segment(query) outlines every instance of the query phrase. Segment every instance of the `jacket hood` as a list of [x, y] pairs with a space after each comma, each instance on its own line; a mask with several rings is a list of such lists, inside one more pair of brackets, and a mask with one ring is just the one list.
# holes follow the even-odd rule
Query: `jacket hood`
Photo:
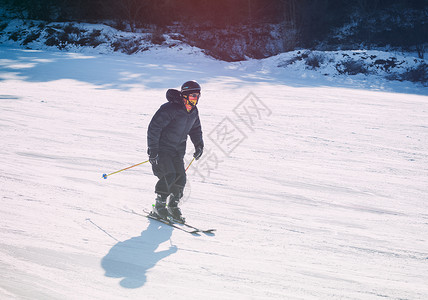
[[166, 95], [167, 100], [172, 103], [184, 104], [183, 103], [181, 92], [175, 89], [168, 89]]

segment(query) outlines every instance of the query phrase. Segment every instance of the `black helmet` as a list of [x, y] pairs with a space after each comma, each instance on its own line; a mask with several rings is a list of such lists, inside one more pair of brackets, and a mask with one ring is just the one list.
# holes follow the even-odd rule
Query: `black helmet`
[[189, 94], [193, 92], [197, 92], [200, 93], [201, 91], [201, 87], [197, 82], [192, 80], [193, 81], [188, 81], [183, 84], [181, 88], [181, 93], [184, 94]]

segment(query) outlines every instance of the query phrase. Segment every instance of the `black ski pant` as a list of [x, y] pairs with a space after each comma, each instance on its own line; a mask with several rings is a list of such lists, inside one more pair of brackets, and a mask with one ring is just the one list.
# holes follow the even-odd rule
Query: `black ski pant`
[[163, 152], [159, 152], [159, 163], [157, 166], [153, 166], [153, 172], [159, 179], [155, 187], [155, 192], [165, 197], [169, 196], [171, 194], [179, 198], [183, 197], [183, 192], [186, 181], [186, 175], [184, 165], [183, 156], [179, 154], [174, 154]]

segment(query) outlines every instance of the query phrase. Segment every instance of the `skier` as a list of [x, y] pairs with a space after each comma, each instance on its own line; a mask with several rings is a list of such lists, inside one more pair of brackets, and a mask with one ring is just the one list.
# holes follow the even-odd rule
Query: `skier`
[[[186, 151], [186, 146], [187, 136], [189, 135], [195, 148], [194, 157], [197, 160], [202, 156], [204, 146], [201, 127], [198, 110], [196, 106], [201, 94], [201, 86], [195, 81], [187, 81], [182, 86], [180, 91], [173, 89], [169, 89], [166, 94], [167, 102], [160, 107], [153, 117], [148, 127], [147, 139], [148, 143], [148, 154], [154, 175], [159, 179], [155, 187], [155, 192], [157, 195], [153, 211], [159, 217], [165, 219], [169, 216], [184, 223], [181, 211], [178, 204], [183, 195], [184, 188], [186, 183], [186, 177], [183, 159]], [[167, 205], [168, 196], [169, 201]]]

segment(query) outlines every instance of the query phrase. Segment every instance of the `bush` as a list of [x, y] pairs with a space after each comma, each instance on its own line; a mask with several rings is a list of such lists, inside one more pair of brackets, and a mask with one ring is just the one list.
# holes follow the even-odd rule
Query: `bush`
[[94, 39], [100, 36], [101, 34], [101, 30], [97, 30], [95, 29], [90, 33], [90, 37]]
[[114, 48], [114, 51], [118, 51], [120, 50], [124, 53], [128, 54], [129, 55], [136, 53], [138, 51], [144, 51], [148, 49], [149, 48], [141, 48], [141, 39], [128, 39], [124, 38], [117, 41], [111, 44]]
[[231, 62], [245, 60], [247, 57], [257, 59], [265, 58], [282, 52], [283, 48], [281, 41], [282, 38], [277, 30], [277, 26], [267, 24], [259, 26], [229, 26], [225, 28], [219, 28], [202, 25], [197, 26], [181, 25], [176, 27], [174, 31], [180, 33], [182, 37], [179, 39], [188, 44], [203, 49], [206, 54], [218, 59]]
[[78, 28], [72, 25], [73, 24], [69, 24], [67, 25], [63, 28], [64, 32], [65, 33], [69, 35], [72, 34], [80, 35], [82, 31]]
[[27, 44], [32, 42], [40, 37], [41, 32], [40, 31], [38, 32], [33, 32], [28, 35], [27, 36], [24, 40], [22, 44], [24, 45], [28, 45]]
[[59, 46], [60, 48], [64, 48], [64, 46], [68, 43], [72, 43], [73, 40], [71, 39], [70, 38], [69, 34], [65, 33], [67, 32], [63, 32], [58, 35], [59, 42], [60, 40], [60, 44]]
[[22, 34], [20, 33], [22, 32], [14, 32], [9, 36], [9, 40], [12, 40], [16, 42], [17, 41], [20, 39]]
[[325, 57], [323, 56], [324, 55], [311, 53], [307, 58], [306, 61], [306, 65], [310, 67], [310, 68], [314, 70], [319, 68], [324, 62], [325, 61]]
[[163, 32], [161, 28], [159, 27], [155, 27], [157, 28], [154, 28], [151, 34], [151, 41], [153, 44], [162, 45], [166, 40], [163, 34]]
[[2, 32], [8, 25], [8, 23], [6, 22], [1, 24], [0, 25], [0, 32]]
[[396, 58], [394, 57], [393, 57], [386, 60], [382, 59], [378, 59], [374, 62], [374, 66], [375, 65], [387, 72], [391, 71], [390, 70], [390, 69], [394, 69], [397, 66], [403, 63], [404, 62], [398, 63]]
[[362, 74], [368, 74], [369, 72], [363, 61], [359, 60], [355, 60], [350, 58], [343, 62], [336, 65], [336, 69], [340, 75], [341, 74], [353, 75]]
[[59, 46], [60, 42], [54, 37], [52, 37], [48, 38], [45, 42], [45, 45], [50, 46]]
[[94, 48], [101, 44], [102, 43], [98, 38], [101, 34], [101, 30], [95, 30], [95, 29], [86, 37], [84, 37], [75, 42], [77, 45], [84, 46], [91, 46]]
[[301, 61], [302, 59], [306, 59], [309, 57], [310, 53], [310, 51], [304, 51], [303, 53], [300, 51], [298, 51], [297, 54], [288, 60], [285, 61], [279, 64], [278, 63], [278, 67], [286, 67], [289, 65], [293, 64], [298, 61]]
[[399, 76], [399, 79], [402, 81], [421, 82], [424, 86], [428, 86], [428, 66], [426, 63], [422, 63], [417, 66], [418, 67], [408, 69], [408, 70]]

